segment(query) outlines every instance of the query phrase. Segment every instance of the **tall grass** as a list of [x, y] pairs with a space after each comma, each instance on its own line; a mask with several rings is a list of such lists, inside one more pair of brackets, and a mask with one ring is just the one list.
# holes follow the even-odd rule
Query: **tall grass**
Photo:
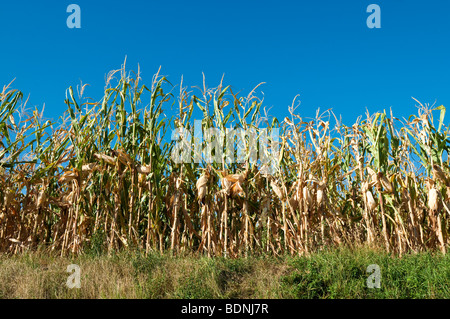
[[[42, 247], [65, 254], [93, 250], [110, 252], [127, 247], [136, 247], [151, 251], [179, 253], [196, 252], [210, 256], [238, 256], [257, 253], [303, 255], [328, 247], [368, 245], [397, 254], [435, 249], [445, 253], [449, 244], [450, 169], [448, 155], [450, 144], [443, 106], [435, 108], [420, 104], [418, 114], [402, 120], [395, 118], [392, 113], [380, 112], [360, 118], [351, 126], [344, 125], [331, 111], [320, 113], [313, 119], [302, 118], [296, 111], [296, 98], [289, 110], [291, 115], [282, 121], [268, 115], [254, 90], [242, 97], [229, 86], [187, 88], [181, 83], [176, 97], [173, 85], [157, 73], [148, 86], [141, 83], [140, 73], [127, 73], [124, 67], [109, 74], [103, 97], [97, 103], [83, 96], [85, 86], [67, 90], [67, 112], [56, 122], [46, 120], [38, 110], [27, 110], [22, 93], [4, 86], [0, 99], [0, 252], [18, 253]], [[255, 131], [260, 136], [277, 128], [281, 131], [276, 173], [267, 175], [261, 161], [253, 162], [248, 154], [255, 141], [244, 136], [240, 143], [246, 155], [242, 163], [229, 163], [224, 156], [210, 164], [197, 151], [206, 146], [207, 136], [200, 144], [195, 133], [181, 142], [195, 146], [188, 163], [176, 163], [171, 155], [176, 142], [171, 140], [173, 130], [183, 128], [194, 133], [194, 120], [199, 113], [202, 129], [218, 128], [220, 133], [211, 139], [224, 147], [229, 127]], [[174, 107], [177, 114], [170, 118], [166, 116]]]
[[[100, 298], [167, 299], [230, 299], [243, 298], [247, 299], [314, 298], [329, 299], [348, 298], [355, 299], [412, 298], [416, 299], [431, 298], [449, 298], [450, 292], [448, 281], [450, 274], [449, 255], [428, 252], [415, 254], [405, 254], [401, 259], [385, 252], [360, 248], [355, 250], [341, 249], [326, 250], [306, 256], [251, 256], [233, 259], [224, 257], [210, 258], [206, 256], [171, 256], [170, 252], [163, 254], [128, 249], [120, 252], [99, 256], [86, 254], [59, 257], [54, 254], [42, 254], [38, 252], [32, 252], [10, 256], [0, 255], [0, 298], [8, 299], [23, 298], [68, 299], [79, 298], [96, 299]], [[81, 267], [81, 289], [67, 289], [66, 284], [69, 275], [66, 271], [68, 265], [74, 263]], [[380, 288], [367, 288], [368, 271], [367, 266], [374, 263], [380, 266]]]

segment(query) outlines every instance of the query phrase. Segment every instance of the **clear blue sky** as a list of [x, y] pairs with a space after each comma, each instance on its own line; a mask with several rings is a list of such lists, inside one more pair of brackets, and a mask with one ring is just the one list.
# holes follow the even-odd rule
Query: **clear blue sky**
[[[56, 119], [66, 109], [64, 101], [66, 87], [89, 82], [86, 95], [99, 99], [103, 89], [105, 76], [110, 70], [119, 68], [127, 55], [127, 68], [136, 70], [139, 62], [144, 82], [149, 83], [158, 66], [173, 84], [178, 84], [182, 74], [186, 85], [201, 85], [203, 71], [210, 87], [216, 86], [224, 73], [226, 84], [247, 93], [260, 82], [267, 82], [260, 89], [265, 95], [265, 106], [272, 107], [271, 114], [283, 119], [295, 95], [300, 94], [301, 106], [298, 110], [303, 117], [313, 116], [318, 106], [322, 109], [333, 108], [334, 112], [342, 115], [345, 123], [350, 124], [368, 108], [372, 112], [392, 107], [397, 118], [416, 113], [414, 97], [425, 103], [450, 105], [450, 1], [446, 0], [370, 0], [267, 1], [257, 0], [222, 1], [210, 0], [172, 1], [132, 0], [122, 1], [76, 0], [66, 1], [43, 0], [39, 1], [3, 1], [0, 10], [0, 28], [2, 35], [0, 55], [0, 85], [8, 84], [15, 77], [14, 87], [30, 95], [29, 107], [46, 105], [45, 116]], [[66, 27], [67, 7], [71, 2], [81, 6], [81, 29], [70, 29]], [[370, 29], [366, 26], [367, 6], [373, 2], [381, 7], [381, 29]]]

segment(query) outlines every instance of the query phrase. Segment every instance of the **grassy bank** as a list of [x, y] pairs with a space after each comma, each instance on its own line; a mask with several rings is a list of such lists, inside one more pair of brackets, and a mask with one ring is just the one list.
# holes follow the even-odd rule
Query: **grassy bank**
[[[110, 255], [97, 254], [92, 252], [74, 257], [51, 256], [37, 252], [12, 256], [0, 255], [0, 298], [203, 298], [450, 298], [450, 257], [437, 253], [424, 253], [395, 257], [381, 251], [362, 249], [351, 251], [346, 249], [319, 252], [307, 257], [251, 257], [234, 259], [182, 256], [174, 257], [169, 255], [151, 254], [147, 256], [139, 251], [126, 251]], [[65, 284], [69, 275], [66, 271], [68, 264], [78, 264], [81, 270], [81, 289], [68, 289]], [[370, 275], [366, 271], [369, 264], [377, 264], [381, 270], [381, 289], [367, 289], [366, 279]]]

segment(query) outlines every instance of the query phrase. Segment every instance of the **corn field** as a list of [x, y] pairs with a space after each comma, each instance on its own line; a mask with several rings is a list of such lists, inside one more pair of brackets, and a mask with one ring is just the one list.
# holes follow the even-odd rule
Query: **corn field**
[[[445, 253], [449, 246], [450, 206], [449, 128], [445, 124], [445, 108], [417, 104], [418, 114], [400, 120], [385, 111], [361, 116], [352, 126], [346, 126], [329, 109], [310, 120], [300, 116], [297, 97], [289, 109], [290, 116], [281, 121], [271, 116], [253, 91], [244, 97], [221, 83], [215, 88], [176, 86], [157, 73], [149, 86], [141, 83], [140, 73], [126, 72], [124, 67], [108, 75], [103, 97], [97, 102], [83, 95], [85, 86], [71, 87], [66, 92], [66, 113], [56, 121], [45, 119], [43, 111], [27, 109], [22, 92], [4, 86], [0, 99], [0, 251], [13, 254], [42, 247], [63, 254], [81, 254], [94, 238], [99, 238], [108, 252], [135, 246], [149, 252], [195, 253], [233, 258], [249, 254], [304, 255], [327, 247], [367, 245], [398, 254], [432, 249]], [[170, 134], [177, 127], [193, 131], [193, 120], [197, 115], [203, 129], [214, 127], [224, 132], [229, 128], [254, 129], [257, 133], [279, 129], [280, 135], [276, 169], [271, 175], [265, 173], [260, 162], [252, 162], [247, 155], [240, 163], [193, 161], [176, 164], [171, 156], [175, 143]], [[243, 138], [244, 154], [255, 141]]]

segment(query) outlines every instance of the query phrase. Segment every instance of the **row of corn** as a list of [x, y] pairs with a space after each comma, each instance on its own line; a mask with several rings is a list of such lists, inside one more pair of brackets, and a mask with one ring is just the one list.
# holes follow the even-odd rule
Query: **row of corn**
[[[398, 119], [386, 112], [360, 117], [353, 126], [346, 126], [330, 111], [318, 112], [314, 119], [301, 118], [296, 98], [283, 122], [269, 115], [254, 90], [246, 96], [240, 96], [228, 86], [188, 88], [182, 84], [174, 86], [157, 73], [149, 86], [141, 84], [140, 74], [128, 73], [123, 68], [109, 73], [103, 97], [97, 102], [84, 96], [85, 85], [67, 89], [67, 112], [56, 122], [45, 119], [43, 112], [27, 108], [21, 92], [5, 86], [0, 97], [0, 252], [17, 253], [40, 247], [65, 254], [82, 252], [95, 243], [108, 251], [131, 247], [154, 251], [236, 257], [248, 254], [305, 254], [328, 247], [368, 245], [399, 254], [434, 249], [445, 253], [449, 245], [450, 209], [450, 174], [448, 154], [450, 145], [443, 106], [434, 108], [418, 103], [418, 114], [406, 119]], [[211, 163], [189, 151], [190, 162], [174, 162], [172, 152], [177, 142], [171, 139], [171, 133], [179, 127], [194, 132], [193, 120], [200, 118], [203, 131], [213, 127], [227, 133], [227, 127], [258, 132], [279, 130], [279, 140], [267, 149], [277, 157], [272, 160], [274, 169], [267, 174], [267, 165], [246, 156], [238, 163], [227, 161], [224, 155]], [[244, 155], [259, 141], [244, 137], [238, 143]], [[186, 145], [199, 143], [193, 133]], [[200, 148], [206, 147], [206, 142], [200, 141]]]

